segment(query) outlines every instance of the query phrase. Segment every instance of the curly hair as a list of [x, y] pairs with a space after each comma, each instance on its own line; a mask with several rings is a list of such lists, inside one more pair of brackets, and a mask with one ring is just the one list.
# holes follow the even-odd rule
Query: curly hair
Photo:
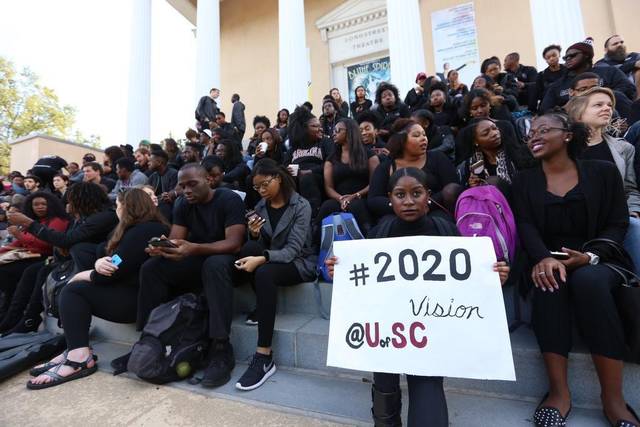
[[294, 150], [309, 143], [309, 139], [307, 127], [308, 122], [316, 117], [305, 107], [298, 106], [289, 117], [289, 122], [288, 133], [292, 150]]
[[115, 162], [119, 159], [126, 156], [125, 153], [121, 147], [117, 146], [109, 146], [111, 147], [107, 147], [104, 151], [105, 154], [109, 159], [112, 165], [115, 165]]
[[258, 123], [262, 123], [267, 127], [265, 128], [269, 128], [271, 127], [271, 123], [269, 118], [265, 116], [262, 116], [259, 115], [255, 116], [252, 123], [254, 128]]
[[394, 85], [388, 82], [381, 82], [378, 86], [376, 90], [375, 99], [375, 103], [380, 106], [381, 104], [382, 93], [387, 90], [391, 90], [394, 95], [396, 100], [396, 104], [400, 102], [399, 93], [398, 88]]
[[95, 213], [103, 211], [109, 204], [109, 200], [107, 195], [103, 188], [98, 184], [87, 182], [79, 182], [70, 187], [65, 194], [70, 207], [71, 214], [83, 217], [87, 217]]
[[47, 210], [46, 217], [47, 219], [56, 218], [67, 219], [68, 217], [63, 204], [58, 197], [51, 193], [43, 191], [39, 191], [29, 194], [22, 203], [23, 213], [30, 218], [37, 221], [39, 219], [33, 210], [33, 200], [37, 198], [42, 198], [46, 200], [47, 204]]

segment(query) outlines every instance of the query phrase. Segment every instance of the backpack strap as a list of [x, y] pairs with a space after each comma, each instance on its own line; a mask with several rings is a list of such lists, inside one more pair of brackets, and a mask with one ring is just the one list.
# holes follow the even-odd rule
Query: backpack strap
[[344, 220], [344, 217], [343, 219], [343, 223], [347, 231], [354, 241], [355, 240], [364, 239], [364, 237], [361, 232], [355, 220]]

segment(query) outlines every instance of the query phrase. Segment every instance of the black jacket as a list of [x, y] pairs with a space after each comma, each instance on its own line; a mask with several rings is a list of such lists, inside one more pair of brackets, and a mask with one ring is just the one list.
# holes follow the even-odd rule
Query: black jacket
[[99, 243], [105, 240], [118, 223], [118, 219], [114, 210], [109, 209], [104, 211], [98, 212], [91, 215], [86, 218], [75, 221], [66, 232], [59, 232], [48, 228], [39, 222], [35, 221], [28, 227], [28, 231], [40, 239], [57, 247], [67, 249], [80, 242]]
[[373, 104], [371, 100], [367, 99], [364, 100], [366, 101], [362, 104], [358, 104], [357, 101], [353, 101], [350, 106], [351, 116], [355, 119], [357, 120], [358, 115], [366, 111], [370, 110]]
[[[620, 173], [614, 164], [602, 161], [577, 160], [579, 180], [587, 205], [586, 211], [588, 226], [588, 235], [584, 237], [586, 241], [596, 238], [608, 238], [621, 244], [624, 240], [629, 222], [627, 205]], [[545, 211], [544, 197], [546, 189], [546, 178], [541, 166], [519, 172], [513, 181], [513, 209], [521, 242], [529, 256], [530, 260], [535, 264], [551, 255], [543, 240], [545, 233]]]
[[200, 98], [197, 107], [195, 111], [195, 118], [200, 122], [211, 121], [215, 120], [215, 116], [219, 110], [216, 101], [207, 95]]
[[[614, 67], [596, 67], [585, 71], [599, 74], [601, 86], [607, 87], [615, 91], [620, 92], [630, 99], [635, 99], [636, 93], [636, 88], [621, 71]], [[543, 99], [542, 103], [539, 110], [543, 112], [551, 110], [557, 106], [564, 106], [569, 99], [569, 90], [571, 87], [571, 83], [577, 74], [567, 70], [565, 74], [548, 88], [547, 92]]]
[[382, 106], [377, 104], [372, 107], [371, 111], [378, 116], [379, 124], [379, 129], [390, 130], [392, 126], [396, 119], [401, 118], [408, 118], [410, 115], [410, 111], [409, 107], [405, 104], [401, 102], [397, 102], [391, 110], [385, 110]]
[[245, 112], [245, 105], [240, 101], [236, 101], [233, 105], [232, 109], [231, 122], [232, 125], [236, 130], [241, 140], [244, 135], [246, 130], [246, 124], [244, 110]]
[[420, 95], [416, 91], [414, 87], [408, 91], [406, 96], [403, 102], [413, 111], [417, 110], [423, 107], [429, 103], [429, 95], [425, 89]]
[[157, 171], [152, 173], [149, 177], [147, 184], [148, 185], [154, 188], [155, 194], [158, 196], [165, 192], [169, 192], [175, 189], [177, 184], [178, 174], [177, 170], [169, 167], [167, 167], [164, 175], [160, 175]]
[[553, 71], [548, 67], [542, 71], [537, 74], [536, 81], [536, 94], [537, 102], [541, 102], [543, 99], [549, 87], [558, 80], [563, 77], [566, 72], [566, 67], [561, 63], [559, 71]]
[[640, 59], [640, 53], [634, 52], [630, 52], [627, 56], [622, 62], [616, 61], [606, 55], [601, 59], [595, 63], [595, 67], [605, 67], [610, 66], [618, 68], [621, 72], [628, 76], [633, 73], [636, 68], [636, 64]]

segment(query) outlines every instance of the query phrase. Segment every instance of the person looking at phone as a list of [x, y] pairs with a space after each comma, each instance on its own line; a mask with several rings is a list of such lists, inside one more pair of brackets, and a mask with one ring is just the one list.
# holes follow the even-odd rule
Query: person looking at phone
[[209, 356], [209, 364], [205, 371], [202, 385], [206, 387], [220, 386], [228, 381], [235, 362], [229, 338], [232, 314], [233, 275], [237, 271], [233, 264], [244, 241], [246, 230], [243, 201], [233, 191], [225, 188], [211, 189], [209, 176], [204, 167], [193, 163], [182, 167], [178, 175], [178, 185], [183, 194], [176, 200], [173, 213], [173, 223], [168, 239], [171, 247], [151, 245], [145, 250], [152, 256], [140, 269], [140, 288], [138, 302], [137, 329], [142, 330], [152, 310], [159, 305], [183, 293], [203, 290], [209, 305], [209, 334], [212, 341]]
[[533, 159], [529, 151], [516, 141], [504, 138], [495, 121], [489, 118], [481, 118], [472, 120], [461, 132], [460, 139], [472, 149], [472, 154], [458, 165], [457, 170], [459, 183], [467, 188], [485, 184], [497, 185], [504, 193], [518, 170], [533, 165]]
[[[424, 171], [414, 167], [409, 167], [396, 170], [388, 180], [388, 194], [393, 214], [388, 221], [381, 223], [370, 231], [367, 238], [372, 239], [392, 237], [403, 237], [420, 235], [429, 236], [458, 236], [459, 234], [455, 224], [441, 218], [434, 218], [428, 215], [429, 209], [428, 201], [429, 197], [428, 178]], [[446, 397], [443, 388], [443, 378], [411, 375], [407, 375], [409, 402], [407, 425], [411, 427], [418, 426], [444, 427], [449, 425]], [[400, 375], [396, 374], [375, 372], [373, 376], [372, 393], [373, 406], [372, 415], [376, 426], [401, 426], [401, 402]], [[494, 271], [498, 272], [502, 285], [506, 282], [510, 269], [506, 262], [498, 262], [493, 265]], [[334, 267], [339, 261], [335, 256], [325, 260], [330, 276], [333, 277]]]
[[[241, 390], [252, 390], [262, 385], [276, 370], [271, 349], [276, 307], [278, 286], [292, 286], [315, 278], [316, 253], [312, 246], [311, 225], [311, 205], [295, 191], [295, 184], [289, 173], [280, 165], [270, 159], [262, 159], [255, 165], [252, 175], [253, 185], [261, 197], [253, 214], [248, 217], [249, 240], [240, 251], [240, 257], [236, 263], [237, 269], [250, 274], [256, 292], [258, 331], [257, 350], [245, 373], [238, 380], [235, 387]], [[229, 298], [224, 302], [232, 306], [231, 295], [216, 295], [216, 298]]]
[[[604, 412], [612, 425], [618, 425], [620, 419], [636, 425], [640, 423], [631, 413], [625, 403], [622, 390], [623, 358], [626, 352], [622, 322], [619, 317], [612, 292], [621, 283], [618, 275], [600, 262], [600, 256], [606, 255], [606, 250], [598, 254], [581, 251], [584, 243], [596, 238], [607, 238], [622, 245], [629, 222], [627, 207], [621, 176], [613, 163], [580, 159], [579, 154], [587, 146], [588, 132], [584, 125], [572, 122], [564, 113], [553, 112], [545, 114], [533, 120], [526, 144], [540, 164], [533, 168], [521, 171], [513, 180], [513, 206], [521, 242], [533, 265], [531, 277], [535, 286], [533, 301], [533, 328], [544, 360], [549, 382], [549, 391], [533, 415], [536, 425], [563, 425], [571, 409], [571, 398], [567, 378], [568, 355], [572, 347], [572, 324], [575, 320], [595, 364], [601, 387], [601, 396]], [[568, 259], [560, 260], [553, 258], [550, 251], [560, 251], [568, 254]]]
[[60, 320], [62, 321], [67, 345], [67, 350], [50, 361], [33, 369], [36, 377], [27, 383], [28, 389], [41, 389], [55, 386], [90, 375], [97, 370], [96, 359], [89, 345], [89, 328], [94, 315], [109, 321], [120, 323], [133, 323], [136, 318], [140, 266], [150, 257], [145, 251], [146, 242], [152, 237], [165, 234], [169, 231], [169, 225], [143, 190], [136, 188], [131, 188], [119, 193], [116, 200], [116, 214], [119, 221], [105, 245], [101, 245], [98, 251], [102, 256], [96, 261], [93, 269], [77, 273], [59, 295]]

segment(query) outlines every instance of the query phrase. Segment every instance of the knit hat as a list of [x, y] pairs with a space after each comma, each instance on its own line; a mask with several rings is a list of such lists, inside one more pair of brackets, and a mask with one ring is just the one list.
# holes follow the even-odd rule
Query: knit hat
[[422, 72], [420, 72], [416, 75], [415, 82], [418, 83], [418, 80], [423, 79], [427, 79], [427, 77], [426, 73]]
[[593, 38], [587, 37], [584, 41], [578, 42], [568, 47], [567, 51], [573, 49], [581, 51], [582, 53], [592, 59], [594, 56]]

